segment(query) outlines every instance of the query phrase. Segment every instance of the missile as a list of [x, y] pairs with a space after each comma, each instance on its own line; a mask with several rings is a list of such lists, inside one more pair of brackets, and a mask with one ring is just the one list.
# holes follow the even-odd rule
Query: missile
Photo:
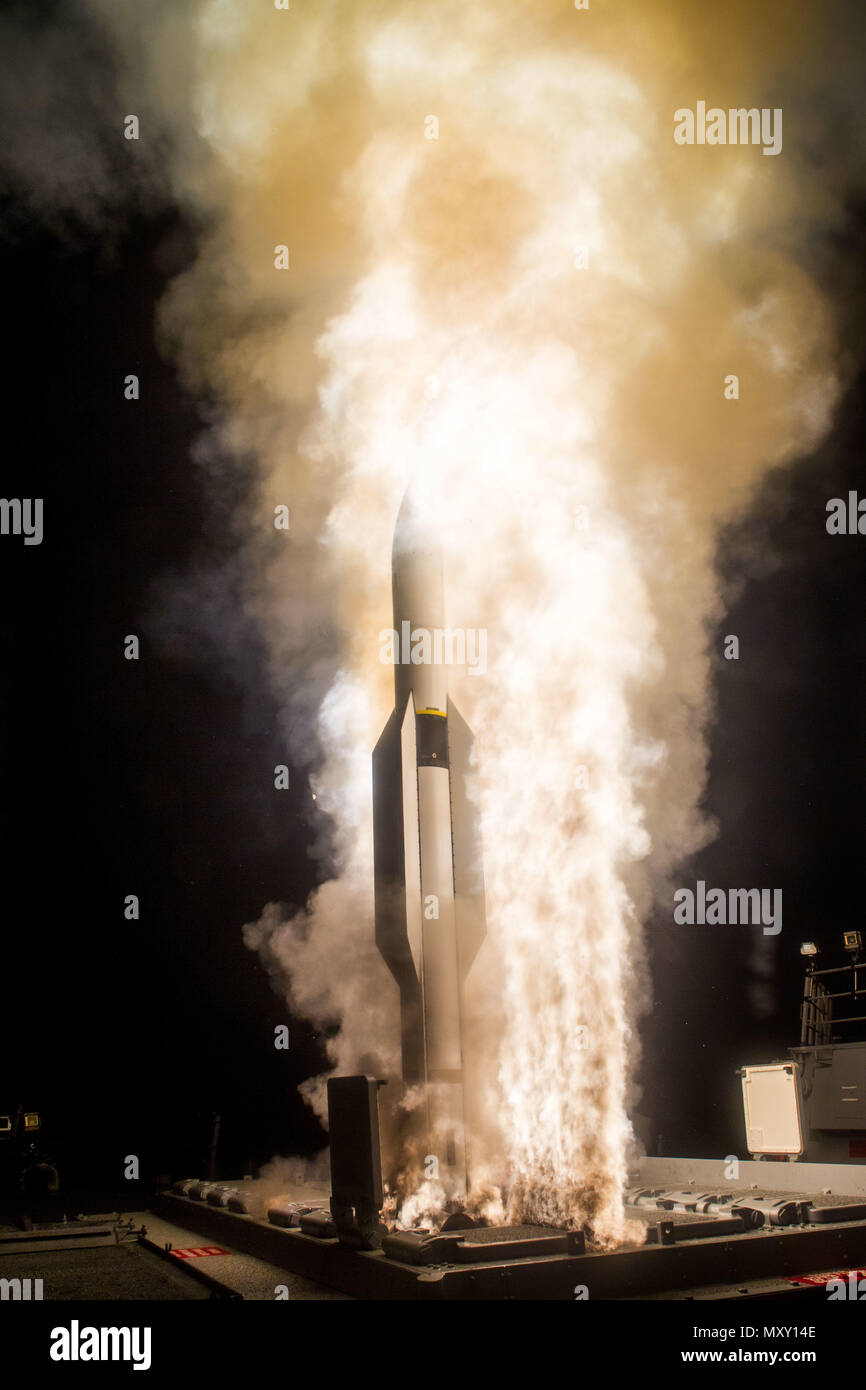
[[[463, 986], [486, 932], [480, 838], [472, 789], [472, 733], [449, 695], [442, 550], [410, 488], [403, 499], [394, 532], [392, 569], [395, 652], [395, 706], [373, 753], [375, 943], [399, 986], [404, 1086], [421, 1088], [417, 1118], [427, 1153], [438, 1161], [426, 1176], [438, 1174], [448, 1196], [459, 1200], [468, 1189], [469, 1155], [464, 1079]], [[428, 635], [426, 660], [419, 636]]]

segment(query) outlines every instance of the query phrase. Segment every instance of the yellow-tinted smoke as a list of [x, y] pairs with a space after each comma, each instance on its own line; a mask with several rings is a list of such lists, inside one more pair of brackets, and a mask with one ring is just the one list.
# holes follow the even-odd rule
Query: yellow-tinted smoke
[[[503, 1186], [510, 1216], [590, 1225], [604, 1245], [628, 1236], [621, 1209], [630, 1134], [628, 1110], [643, 973], [640, 924], [659, 882], [709, 834], [698, 811], [707, 758], [707, 623], [720, 612], [713, 562], [718, 525], [745, 505], [764, 472], [811, 446], [826, 427], [836, 388], [832, 329], [824, 303], [792, 249], [822, 176], [807, 171], [796, 140], [808, 116], [791, 81], [818, 38], [788, 4], [683, 4], [492, 0], [293, 2], [289, 12], [228, 0], [145, 8], [92, 0], [125, 45], [143, 109], [170, 124], [177, 193], [202, 216], [202, 254], [171, 290], [162, 322], [192, 381], [216, 392], [225, 410], [224, 442], [258, 461], [257, 511], [237, 522], [277, 690], [301, 690], [286, 714], [286, 738], [302, 758], [312, 703], [324, 752], [316, 803], [335, 818], [339, 861], [302, 920], [285, 923], [273, 908], [246, 935], [284, 971], [295, 1008], [342, 1024], [331, 1055], [340, 1068], [397, 1072], [397, 990], [373, 949], [369, 756], [392, 702], [391, 672], [378, 661], [378, 631], [390, 626], [390, 543], [397, 506], [413, 477], [445, 537], [450, 625], [488, 630], [487, 675], [456, 674], [454, 696], [477, 736], [490, 931], [467, 995], [476, 1171]], [[753, 148], [675, 146], [673, 111], [696, 104], [783, 107], [785, 147], [777, 158]], [[291, 537], [276, 551], [265, 535], [274, 504], [291, 506]], [[274, 270], [274, 246], [289, 246], [291, 270]], [[739, 376], [740, 400], [724, 399], [727, 375]]]

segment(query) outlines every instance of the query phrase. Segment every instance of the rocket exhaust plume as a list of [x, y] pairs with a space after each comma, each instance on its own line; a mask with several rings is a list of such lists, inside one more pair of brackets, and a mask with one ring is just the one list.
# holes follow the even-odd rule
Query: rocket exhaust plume
[[[198, 453], [219, 495], [232, 457], [256, 460], [258, 484], [249, 513], [237, 513], [239, 568], [270, 653], [272, 682], [286, 697], [284, 733], [290, 761], [303, 769], [316, 749], [315, 806], [334, 826], [320, 847], [322, 885], [299, 914], [271, 905], [245, 931], [300, 1015], [339, 1027], [328, 1047], [334, 1068], [398, 1079], [402, 1072], [400, 987], [375, 949], [370, 755], [394, 706], [393, 667], [380, 659], [379, 633], [391, 622], [391, 538], [407, 487], [420, 517], [437, 519], [449, 628], [485, 635], [486, 668], [468, 661], [448, 671], [447, 699], [474, 735], [472, 800], [481, 834], [487, 932], [463, 987], [461, 1030], [471, 1134], [470, 1201], [513, 1219], [589, 1225], [603, 1246], [631, 1236], [622, 1214], [638, 1018], [645, 990], [641, 926], [672, 868], [712, 834], [700, 812], [709, 717], [707, 629], [723, 610], [713, 559], [720, 527], [750, 502], [764, 473], [812, 447], [826, 429], [837, 390], [834, 332], [821, 294], [801, 264], [799, 233], [824, 205], [831, 219], [848, 170], [810, 162], [804, 128], [833, 95], [808, 88], [834, 69], [807, 14], [795, 33], [781, 4], [719, 3], [710, 22], [680, 0], [575, 9], [556, 0], [319, 3], [271, 13], [233, 0], [139, 4], [92, 0], [86, 6], [121, 52], [120, 99], [166, 138], [166, 177], [201, 229], [199, 259], [173, 283], [162, 311], [163, 334], [194, 386], [217, 400], [220, 414]], [[705, 98], [723, 108], [784, 108], [784, 153], [769, 159], [755, 146], [689, 147], [674, 142], [674, 113]], [[271, 520], [275, 505], [289, 506], [292, 529], [276, 545]], [[384, 1148], [399, 1169], [402, 1118], [396, 1113]], [[324, 1114], [324, 1077], [307, 1085], [308, 1100]], [[398, 703], [418, 702], [397, 667]]]

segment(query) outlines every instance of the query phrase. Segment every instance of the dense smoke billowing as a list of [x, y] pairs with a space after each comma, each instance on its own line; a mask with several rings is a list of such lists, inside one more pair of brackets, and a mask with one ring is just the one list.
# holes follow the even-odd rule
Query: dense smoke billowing
[[[602, 1243], [627, 1236], [621, 1210], [644, 971], [640, 925], [671, 870], [713, 833], [700, 814], [709, 718], [707, 630], [723, 609], [713, 563], [719, 526], [745, 507], [764, 473], [812, 447], [827, 428], [839, 384], [833, 321], [801, 254], [820, 217], [832, 223], [856, 163], [840, 104], [833, 169], [813, 163], [818, 115], [829, 124], [820, 31], [782, 4], [694, 6], [673, 3], [573, 6], [505, 0], [295, 4], [286, 12], [224, 0], [149, 5], [93, 0], [86, 6], [118, 60], [116, 130], [127, 110], [140, 114], [142, 146], [157, 142], [164, 163], [139, 175], [166, 185], [200, 227], [200, 254], [162, 304], [162, 335], [192, 384], [220, 404], [213, 487], [226, 457], [254, 458], [259, 482], [252, 509], [236, 518], [250, 605], [267, 640], [273, 688], [284, 693], [287, 761], [306, 766], [315, 755], [317, 805], [334, 819], [319, 891], [291, 921], [272, 905], [246, 931], [301, 1015], [340, 1027], [329, 1048], [336, 1068], [398, 1074], [397, 990], [373, 946], [369, 756], [393, 701], [392, 672], [379, 661], [379, 631], [390, 626], [390, 551], [395, 512], [411, 479], [445, 539], [449, 624], [488, 632], [487, 673], [454, 672], [454, 697], [477, 736], [489, 930], [466, 1000], [478, 1184], [503, 1183], [510, 1217], [590, 1223]], [[682, 147], [673, 142], [673, 111], [697, 103], [784, 109], [784, 149], [772, 158], [756, 147]], [[272, 519], [275, 505], [290, 507], [291, 529], [275, 546]], [[309, 1084], [311, 1103], [324, 1108], [322, 1078]], [[288, 246], [290, 269], [275, 269], [276, 246]], [[739, 377], [739, 400], [724, 397], [728, 375]]]

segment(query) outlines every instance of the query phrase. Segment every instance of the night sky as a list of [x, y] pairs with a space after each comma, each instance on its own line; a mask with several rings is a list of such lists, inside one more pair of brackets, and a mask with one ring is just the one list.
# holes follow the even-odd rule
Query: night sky
[[[291, 792], [273, 791], [273, 767], [285, 757], [259, 639], [239, 609], [230, 658], [203, 614], [165, 609], [186, 575], [231, 574], [233, 542], [225, 499], [216, 513], [193, 447], [211, 418], [207, 401], [190, 397], [156, 344], [154, 314], [165, 285], [195, 254], [196, 229], [172, 206], [120, 208], [110, 237], [44, 227], [6, 201], [0, 255], [6, 344], [4, 496], [45, 498], [45, 540], [38, 548], [0, 537], [4, 850], [0, 1108], [38, 1108], [67, 1183], [119, 1184], [124, 1154], [140, 1154], [144, 1176], [202, 1172], [212, 1113], [222, 1114], [222, 1174], [276, 1154], [312, 1154], [325, 1140], [295, 1088], [323, 1066], [323, 1042], [303, 1020], [290, 1018], [240, 931], [270, 901], [302, 905], [316, 881], [304, 770], [295, 766]], [[732, 601], [713, 643], [718, 654], [726, 632], [740, 636], [740, 661], [715, 663], [716, 716], [706, 807], [719, 824], [719, 837], [678, 875], [681, 884], [781, 887], [785, 929], [768, 943], [772, 971], [755, 1006], [748, 928], [719, 932], [672, 925], [670, 910], [660, 906], [648, 930], [655, 1003], [643, 1026], [643, 1102], [666, 1153], [744, 1153], [737, 1066], [772, 1059], [797, 1042], [802, 938], [818, 940], [833, 965], [843, 929], [862, 927], [863, 797], [866, 763], [862, 710], [866, 686], [866, 537], [826, 535], [825, 502], [865, 486], [864, 209], [851, 206], [833, 244], [812, 246], [810, 269], [836, 306], [847, 351], [861, 365], [820, 451], [767, 478], [747, 516], [720, 537], [719, 566]], [[272, 1031], [282, 1021], [291, 1027], [292, 1049], [275, 1052]], [[141, 895], [141, 920], [125, 921], [122, 903], [129, 892]], [[141, 375], [141, 400], [123, 400], [126, 373]], [[124, 661], [123, 639], [141, 636], [142, 660]]]
[[[44, 495], [50, 539], [33, 548], [7, 536], [2, 547], [3, 764], [7, 878], [2, 1029], [4, 1104], [39, 1108], [77, 1164], [81, 1145], [106, 1183], [124, 1153], [139, 1153], [148, 1166], [181, 1163], [182, 1146], [209, 1140], [211, 1113], [220, 1112], [227, 1168], [280, 1153], [311, 1153], [323, 1143], [320, 1128], [295, 1093], [299, 1081], [322, 1066], [316, 1037], [303, 1021], [290, 1020], [239, 930], [270, 900], [301, 904], [314, 884], [308, 823], [298, 815], [301, 778], [286, 793], [273, 790], [273, 766], [284, 758], [253, 632], [247, 635], [249, 686], [240, 690], [195, 627], [160, 648], [162, 582], [219, 559], [225, 541], [206, 506], [203, 477], [190, 461], [190, 448], [203, 423], [153, 346], [153, 310], [166, 276], [154, 264], [177, 266], [185, 251], [183, 230], [170, 214], [154, 222], [132, 220], [112, 258], [85, 250], [71, 255], [51, 237], [34, 235], [4, 248], [2, 288], [9, 332], [15, 343], [6, 379], [10, 439], [5, 477], [7, 495]], [[127, 370], [141, 375], [142, 399], [128, 403], [122, 395]], [[272, 1032], [279, 1022], [291, 1022], [291, 1049], [277, 1053]], [[124, 660], [123, 641], [132, 632], [143, 640], [139, 662]], [[141, 921], [124, 920], [126, 894], [141, 896]]]

